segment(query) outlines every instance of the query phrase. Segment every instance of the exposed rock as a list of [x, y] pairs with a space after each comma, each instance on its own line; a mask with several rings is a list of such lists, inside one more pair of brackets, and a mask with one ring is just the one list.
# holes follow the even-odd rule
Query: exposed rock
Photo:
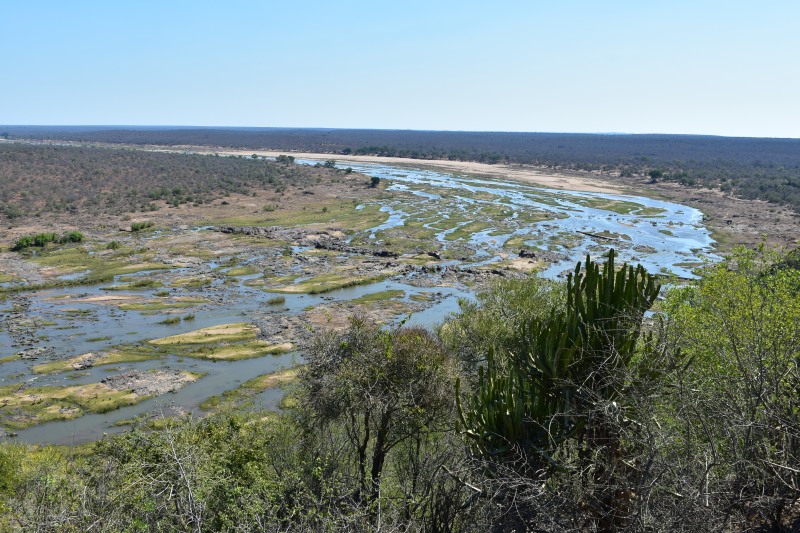
[[111, 388], [120, 391], [129, 391], [141, 396], [157, 396], [169, 392], [177, 391], [186, 384], [196, 381], [196, 378], [187, 373], [176, 370], [167, 369], [154, 372], [144, 372], [133, 370], [105, 378], [100, 382]]
[[32, 360], [37, 359], [48, 351], [50, 349], [43, 347], [38, 347], [34, 348], [30, 348], [16, 353], [22, 359]]

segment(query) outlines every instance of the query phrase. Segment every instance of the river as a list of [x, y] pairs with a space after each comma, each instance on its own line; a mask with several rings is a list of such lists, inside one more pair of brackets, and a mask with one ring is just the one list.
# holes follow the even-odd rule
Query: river
[[[389, 216], [385, 223], [350, 236], [363, 242], [395, 239], [398, 231], [412, 227], [434, 234], [445, 252], [457, 248], [464, 257], [441, 262], [449, 268], [470, 268], [514, 259], [520, 248], [545, 250], [559, 259], [538, 274], [552, 278], [562, 276], [588, 253], [599, 255], [611, 245], [619, 251], [620, 260], [640, 263], [652, 272], [670, 273], [685, 278], [694, 276], [692, 268], [714, 258], [713, 241], [698, 209], [643, 197], [557, 190], [516, 182], [407, 167], [339, 161], [339, 167], [346, 166], [387, 183], [386, 192], [377, 201]], [[380, 291], [403, 291], [402, 301], [407, 302], [426, 291], [401, 277], [320, 294], [287, 294], [280, 309], [270, 309], [268, 293], [248, 285], [246, 276], [226, 286], [217, 302], [199, 307], [195, 321], [170, 325], [162, 323], [164, 316], [78, 302], [99, 294], [109, 285], [73, 287], [25, 293], [29, 316], [36, 316], [36, 346], [49, 349], [62, 359], [124, 343], [134, 343], [225, 323], [270, 321], [281, 315], [299, 316], [312, 307], [325, 303], [350, 300]], [[71, 420], [45, 423], [18, 431], [18, 439], [27, 442], [76, 443], [98, 438], [103, 433], [120, 431], [115, 422], [158, 410], [200, 412], [197, 405], [208, 397], [233, 388], [254, 376], [291, 366], [303, 358], [300, 352], [232, 362], [170, 357], [125, 365], [138, 370], [169, 368], [204, 373], [205, 377], [177, 392], [102, 414], [90, 414]], [[62, 387], [96, 382], [118, 368], [93, 367], [82, 373], [41, 375], [31, 372], [35, 361], [17, 360], [0, 364], [0, 385], [24, 383]], [[435, 304], [410, 316], [407, 323], [431, 327], [458, 309], [458, 298], [472, 298], [468, 287], [436, 287]], [[17, 352], [8, 322], [0, 331], [0, 360]], [[275, 408], [283, 393], [276, 388], [257, 397], [264, 407]], [[7, 319], [12, 303], [0, 304], [0, 310]], [[202, 266], [209, 272], [219, 267], [216, 259]]]

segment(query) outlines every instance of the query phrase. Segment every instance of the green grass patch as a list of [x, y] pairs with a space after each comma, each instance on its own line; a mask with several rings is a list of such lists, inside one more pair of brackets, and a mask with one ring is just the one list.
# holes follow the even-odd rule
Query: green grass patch
[[69, 371], [85, 366], [92, 367], [114, 364], [135, 363], [154, 359], [163, 355], [157, 350], [150, 346], [134, 345], [121, 345], [106, 352], [83, 354], [67, 359], [36, 365], [32, 368], [33, 372], [39, 374], [46, 374]]
[[266, 289], [271, 292], [276, 292], [298, 294], [320, 294], [343, 288], [374, 283], [385, 279], [385, 275], [373, 276], [346, 276], [339, 274], [332, 273], [313, 277], [298, 283], [283, 287]]
[[234, 323], [204, 328], [185, 333], [149, 341], [150, 344], [158, 346], [167, 346], [189, 344], [206, 344], [226, 342], [228, 343], [245, 341], [255, 339], [257, 334], [257, 329], [254, 325], [247, 323]]
[[647, 216], [653, 216], [660, 215], [666, 212], [666, 210], [662, 208], [652, 207], [645, 207], [635, 212], [636, 215]]
[[214, 360], [234, 361], [269, 355], [278, 355], [289, 351], [294, 348], [290, 343], [276, 344], [271, 344], [265, 341], [256, 339], [257, 329], [254, 325], [246, 323], [235, 323], [210, 327], [159, 339], [150, 340], [149, 344], [155, 346], [162, 352], [181, 356]]
[[0, 404], [5, 405], [0, 419], [5, 426], [16, 430], [51, 421], [73, 419], [82, 416], [87, 412], [102, 413], [141, 402], [148, 398], [126, 391], [118, 391], [100, 383], [63, 387], [51, 386], [0, 390]]
[[405, 291], [401, 290], [388, 290], [364, 295], [350, 301], [350, 303], [357, 304], [365, 304], [375, 302], [388, 300], [397, 298], [401, 298], [405, 296]]
[[21, 358], [21, 356], [19, 355], [11, 355], [11, 356], [0, 358], [0, 364], [1, 364], [17, 360]]
[[[42, 266], [55, 268], [60, 275], [74, 274], [87, 271], [85, 275], [75, 280], [55, 280], [35, 286], [27, 287], [31, 289], [100, 283], [111, 281], [115, 276], [151, 270], [164, 270], [173, 268], [173, 265], [146, 261], [134, 262], [115, 259], [120, 255], [105, 257], [89, 253], [84, 246], [77, 246], [67, 248], [48, 250], [29, 258]], [[126, 255], [125, 259], [129, 259]]]
[[[0, 424], [13, 429], [22, 429], [33, 425], [56, 420], [65, 420], [77, 418], [87, 413], [104, 413], [122, 407], [134, 405], [151, 397], [138, 394], [129, 390], [118, 390], [102, 383], [92, 383], [88, 384], [62, 387], [48, 386], [26, 388], [23, 384], [19, 384], [0, 387], [0, 405], [4, 406], [0, 414]], [[184, 371], [178, 385], [194, 381], [202, 375]], [[161, 376], [155, 376], [156, 380]]]
[[188, 277], [184, 278], [178, 278], [172, 281], [170, 284], [171, 287], [198, 288], [207, 286], [211, 286], [212, 279], [208, 277]]
[[111, 291], [120, 291], [143, 290], [163, 287], [162, 283], [156, 280], [148, 279], [143, 279], [134, 281], [101, 288], [102, 290]]
[[417, 302], [430, 302], [436, 299], [436, 294], [429, 292], [421, 292], [419, 293], [415, 293], [410, 296], [410, 300]]
[[119, 306], [120, 310], [143, 311], [159, 311], [171, 309], [183, 309], [191, 307], [196, 304], [207, 303], [208, 299], [198, 298], [188, 298], [170, 302], [160, 301], [155, 301], [151, 300], [143, 303], [126, 303]]
[[206, 344], [187, 349], [185, 348], [180, 351], [181, 356], [219, 361], [235, 361], [260, 357], [268, 355], [280, 355], [289, 352], [293, 347], [291, 343], [275, 344], [271, 344], [265, 341], [255, 340], [256, 341], [228, 344]]
[[249, 266], [242, 266], [240, 267], [232, 268], [224, 273], [229, 276], [241, 276], [252, 275], [260, 273], [260, 271], [253, 267]]
[[218, 224], [233, 225], [280, 226], [328, 225], [332, 223], [339, 223], [354, 231], [363, 230], [383, 224], [388, 218], [388, 214], [380, 211], [381, 205], [366, 205], [361, 209], [357, 209], [353, 201], [323, 201], [305, 209], [279, 209], [253, 217], [233, 217], [217, 221]]
[[0, 272], [0, 283], [9, 283], [15, 281], [19, 279], [15, 275], [8, 273]]
[[301, 367], [297, 367], [289, 369], [283, 370], [258, 376], [247, 381], [237, 388], [225, 392], [220, 395], [211, 396], [200, 404], [200, 408], [206, 411], [212, 411], [224, 406], [234, 406], [239, 405], [253, 396], [270, 388], [280, 387], [296, 381]]

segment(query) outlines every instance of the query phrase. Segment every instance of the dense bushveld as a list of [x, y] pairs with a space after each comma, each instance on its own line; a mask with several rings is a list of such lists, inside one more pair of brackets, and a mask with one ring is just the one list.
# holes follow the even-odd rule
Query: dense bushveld
[[603, 268], [587, 258], [564, 283], [541, 280], [500, 281], [433, 332], [415, 328], [380, 329], [355, 316], [346, 332], [320, 333], [282, 413], [254, 411], [167, 420], [158, 431], [142, 427], [76, 448], [0, 444], [0, 529], [27, 531], [666, 531], [797, 531], [800, 526], [800, 281], [796, 256], [762, 250], [740, 251], [720, 264], [707, 267], [701, 280], [665, 293], [650, 274], [633, 267], [614, 268], [611, 253]]
[[7, 127], [1, 128], [7, 138], [37, 138], [139, 144], [220, 146], [253, 149], [295, 150], [328, 153], [477, 161], [489, 163], [524, 163], [559, 169], [593, 171], [671, 181], [687, 186], [713, 187], [749, 199], [761, 199], [800, 209], [800, 139], [736, 138], [690, 135], [627, 135], [368, 130], [264, 128], [168, 128], [32, 127]]
[[42, 213], [83, 212], [118, 214], [131, 212], [155, 210], [157, 201], [164, 201], [173, 206], [206, 204], [233, 193], [250, 194], [254, 190], [274, 190], [280, 192], [288, 186], [302, 186], [316, 183], [322, 173], [336, 172], [332, 169], [310, 167], [243, 157], [229, 157], [90, 147], [16, 144], [0, 144], [0, 212], [11, 218]]

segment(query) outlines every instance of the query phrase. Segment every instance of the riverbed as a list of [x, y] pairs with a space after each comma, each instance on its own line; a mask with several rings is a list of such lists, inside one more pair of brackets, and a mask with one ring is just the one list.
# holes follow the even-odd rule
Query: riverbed
[[[0, 303], [3, 320], [0, 341], [0, 387], [70, 387], [97, 383], [112, 374], [134, 370], [145, 372], [163, 369], [191, 372], [200, 378], [176, 391], [104, 413], [86, 413], [76, 418], [43, 423], [17, 430], [18, 439], [29, 442], [78, 443], [125, 428], [118, 423], [157, 412], [202, 414], [200, 404], [209, 397], [234, 389], [251, 378], [299, 364], [315, 330], [339, 323], [348, 312], [371, 311], [377, 320], [431, 327], [458, 310], [459, 299], [472, 298], [474, 289], [494, 276], [526, 275], [527, 270], [538, 269], [538, 276], [561, 278], [589, 253], [597, 258], [614, 246], [621, 260], [643, 264], [649, 271], [684, 278], [694, 277], [693, 268], [715, 259], [712, 240], [698, 209], [637, 196], [557, 190], [506, 180], [392, 165], [339, 161], [337, 166], [378, 178], [383, 194], [353, 209], [381, 213], [381, 222], [362, 229], [329, 231], [326, 238], [337, 243], [335, 250], [320, 245], [320, 241], [282, 242], [233, 237], [224, 243], [214, 227], [168, 228], [136, 241], [143, 264], [159, 266], [117, 275], [107, 283], [22, 292]], [[150, 341], [231, 323], [257, 324], [263, 343], [290, 343], [293, 349], [277, 354], [239, 360], [206, 359], [189, 354], [161, 352], [144, 360], [46, 373], [33, 370], [48, 362], [70, 360], [83, 354], [119, 351], [121, 346], [150, 347]], [[141, 252], [191, 236], [209, 245], [209, 253], [165, 254]], [[299, 289], [316, 280], [344, 279], [344, 274], [360, 283], [318, 293]], [[284, 391], [269, 389], [253, 397], [258, 406], [277, 408]], [[83, 270], [65, 275], [66, 282], [88, 274]], [[232, 247], [233, 252], [215, 253], [223, 245]], [[98, 247], [95, 254], [111, 254]]]

